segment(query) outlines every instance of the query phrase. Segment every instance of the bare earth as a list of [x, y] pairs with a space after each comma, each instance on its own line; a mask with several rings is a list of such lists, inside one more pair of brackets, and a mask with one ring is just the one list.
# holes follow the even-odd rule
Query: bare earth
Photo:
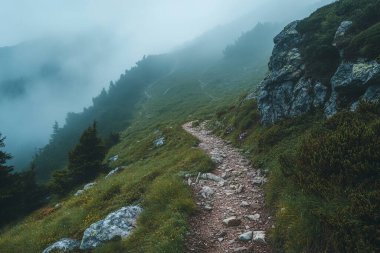
[[[272, 225], [272, 220], [264, 206], [264, 198], [262, 185], [266, 180], [257, 169], [253, 168], [248, 160], [241, 155], [238, 151], [228, 144], [205, 129], [203, 125], [193, 128], [191, 122], [182, 126], [188, 132], [200, 140], [199, 148], [203, 149], [217, 163], [217, 167], [212, 173], [219, 177], [209, 180], [203, 175], [187, 178], [187, 183], [191, 185], [200, 211], [190, 219], [191, 229], [187, 239], [186, 252], [210, 252], [214, 253], [237, 252], [272, 252], [268, 244], [262, 240], [256, 238], [246, 241], [239, 240], [239, 235], [251, 231], [255, 234], [259, 231], [264, 231], [259, 233], [264, 234]], [[224, 224], [223, 220], [231, 217], [236, 215], [236, 220], [240, 220], [241, 224], [233, 224], [234, 226]], [[211, 194], [202, 194], [202, 189]]]

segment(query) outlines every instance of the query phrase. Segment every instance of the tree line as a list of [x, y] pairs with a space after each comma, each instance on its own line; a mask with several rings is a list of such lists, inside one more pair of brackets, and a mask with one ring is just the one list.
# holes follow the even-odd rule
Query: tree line
[[77, 144], [68, 154], [68, 158], [69, 162], [67, 167], [63, 169], [55, 171], [52, 177], [46, 185], [38, 185], [36, 181], [34, 165], [31, 165], [29, 170], [22, 172], [14, 172], [14, 167], [7, 164], [12, 159], [12, 155], [3, 150], [5, 146], [4, 139], [0, 133], [0, 227], [10, 223], [20, 218], [47, 203], [52, 195], [62, 196], [68, 193], [75, 187], [95, 178], [100, 173], [107, 169], [103, 163], [106, 152], [106, 147], [101, 139], [98, 135], [96, 122], [95, 122], [83, 132]]

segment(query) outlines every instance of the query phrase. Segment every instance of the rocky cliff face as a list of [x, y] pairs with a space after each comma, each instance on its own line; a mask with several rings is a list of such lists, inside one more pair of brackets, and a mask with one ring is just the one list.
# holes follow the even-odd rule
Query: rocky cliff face
[[269, 64], [269, 73], [259, 86], [257, 98], [258, 102], [258, 106], [262, 117], [262, 123], [267, 124], [273, 123], [285, 118], [294, 117], [305, 113], [315, 109], [322, 109], [327, 117], [334, 115], [338, 110], [345, 109], [355, 110], [360, 100], [374, 101], [379, 99], [380, 95], [380, 64], [375, 61], [368, 61], [364, 59], [359, 59], [354, 62], [348, 62], [343, 59], [343, 50], [340, 46], [344, 40], [345, 34], [352, 27], [352, 22], [348, 21], [343, 21], [338, 28], [334, 39], [331, 43], [339, 50], [341, 58], [341, 62], [335, 73], [329, 82], [322, 83], [320, 80], [315, 80], [309, 77], [305, 73], [305, 64], [300, 51], [300, 47], [302, 40], [302, 35], [297, 30], [298, 20], [286, 26], [282, 32], [274, 38], [275, 46]]

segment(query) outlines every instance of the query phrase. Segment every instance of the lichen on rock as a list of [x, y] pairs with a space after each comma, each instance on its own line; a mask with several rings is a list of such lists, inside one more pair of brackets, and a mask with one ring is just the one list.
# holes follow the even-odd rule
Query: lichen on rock
[[136, 220], [139, 215], [142, 211], [142, 208], [138, 206], [127, 206], [129, 207], [124, 207], [110, 214], [104, 219], [92, 224], [90, 227], [85, 230], [80, 246], [80, 249], [85, 250], [93, 249], [99, 246], [105, 242], [119, 238], [124, 238], [130, 235], [131, 231], [134, 229]]
[[[374, 101], [378, 100], [380, 96], [380, 64], [375, 61], [368, 61], [364, 59], [358, 59], [354, 62], [347, 62], [342, 58], [339, 66], [330, 81], [326, 81], [316, 80], [308, 76], [305, 69], [305, 62], [300, 52], [302, 40], [302, 35], [297, 30], [298, 21], [294, 21], [285, 27], [283, 31], [278, 35], [274, 39], [275, 44], [269, 64], [269, 73], [259, 85], [256, 98], [258, 101], [258, 108], [260, 112], [262, 124], [270, 124], [286, 118], [299, 116], [317, 108], [322, 109], [327, 117], [331, 116], [343, 109], [355, 109], [360, 100]], [[338, 47], [352, 24], [352, 21], [343, 21], [337, 29], [335, 37], [332, 43]], [[249, 97], [254, 97], [251, 93]]]
[[80, 243], [80, 241], [68, 238], [64, 238], [60, 240], [47, 247], [43, 252], [43, 253], [62, 252], [68, 252], [79, 249]]

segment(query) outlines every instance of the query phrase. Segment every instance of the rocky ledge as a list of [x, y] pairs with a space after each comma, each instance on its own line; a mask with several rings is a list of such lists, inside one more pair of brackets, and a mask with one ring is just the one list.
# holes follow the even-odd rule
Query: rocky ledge
[[[364, 59], [359, 59], [354, 62], [348, 62], [341, 59], [341, 63], [332, 78], [327, 84], [320, 81], [309, 78], [305, 75], [305, 64], [300, 52], [300, 48], [302, 40], [302, 36], [297, 30], [298, 21], [294, 21], [285, 27], [283, 31], [278, 35], [274, 39], [275, 46], [269, 64], [269, 73], [259, 86], [256, 96], [248, 95], [249, 98], [255, 97], [258, 101], [258, 107], [261, 114], [262, 123], [267, 124], [273, 123], [285, 118], [298, 116], [317, 108], [322, 109], [327, 117], [331, 116], [341, 109], [348, 109], [355, 110], [360, 100], [373, 101], [377, 101], [380, 96], [380, 64], [375, 61], [368, 61]], [[340, 52], [341, 58], [344, 53], [340, 47], [346, 33], [351, 27], [352, 21], [343, 21], [337, 29], [334, 41], [331, 42]]]

